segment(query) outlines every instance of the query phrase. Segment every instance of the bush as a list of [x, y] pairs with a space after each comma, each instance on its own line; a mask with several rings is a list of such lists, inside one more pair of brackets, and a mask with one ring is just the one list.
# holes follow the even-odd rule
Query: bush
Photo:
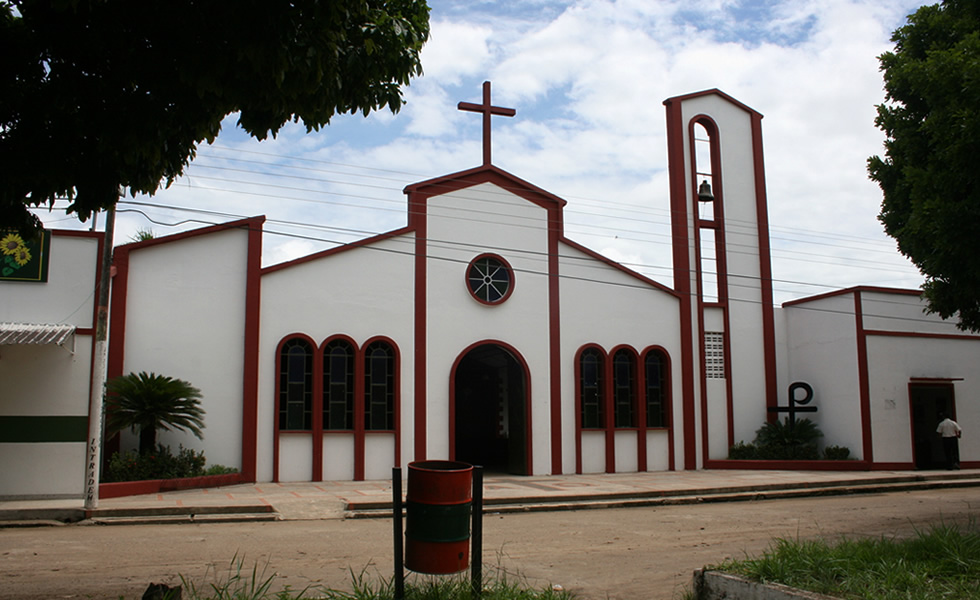
[[738, 460], [749, 460], [758, 458], [758, 449], [752, 444], [747, 444], [741, 441], [730, 447], [728, 457], [729, 459]]
[[823, 435], [818, 426], [808, 419], [796, 420], [791, 427], [788, 417], [782, 421], [767, 422], [757, 431], [754, 443], [750, 444], [740, 442], [730, 448], [728, 458], [746, 460], [752, 459], [761, 460], [818, 460], [820, 455], [817, 449], [817, 440]]
[[168, 446], [158, 445], [155, 451], [143, 454], [133, 451], [117, 453], [110, 458], [108, 469], [102, 478], [102, 482], [113, 482], [179, 478], [204, 476], [206, 460], [203, 452], [196, 452], [181, 445], [177, 455], [173, 455]]
[[206, 470], [205, 475], [211, 476], [214, 475], [220, 475], [238, 473], [238, 469], [218, 464], [209, 466]]
[[824, 450], [824, 457], [828, 460], [849, 460], [850, 451], [847, 447], [832, 445], [834, 446], [827, 446]]

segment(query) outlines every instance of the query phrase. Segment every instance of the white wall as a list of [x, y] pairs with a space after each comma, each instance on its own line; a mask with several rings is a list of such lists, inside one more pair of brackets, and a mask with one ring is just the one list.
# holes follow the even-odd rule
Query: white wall
[[[563, 243], [560, 247], [561, 341], [562, 386], [563, 472], [575, 473], [575, 444], [574, 433], [578, 416], [575, 406], [577, 386], [574, 363], [577, 352], [587, 344], [598, 344], [609, 354], [616, 346], [631, 346], [639, 355], [649, 346], [661, 346], [670, 358], [671, 404], [676, 458], [681, 459], [683, 446], [680, 337], [679, 300], [674, 296], [570, 246]], [[591, 440], [596, 434], [587, 432], [582, 436], [583, 472], [605, 471], [605, 445]], [[648, 470], [667, 469], [669, 457], [665, 431], [662, 442], [648, 447]], [[635, 434], [631, 434], [634, 439], [632, 451], [617, 441], [617, 471], [636, 470]], [[629, 457], [621, 456], [622, 452], [631, 452]]]
[[10, 322], [44, 324], [68, 324], [83, 328], [93, 327], [96, 280], [96, 271], [99, 259], [98, 238], [61, 235], [53, 231], [51, 242], [48, 279], [47, 283], [11, 282], [0, 281], [0, 322]]
[[863, 444], [860, 414], [860, 391], [854, 298], [853, 294], [843, 294], [783, 308], [786, 325], [787, 372], [781, 373], [779, 379], [779, 406], [788, 405], [788, 386], [795, 381], [807, 382], [813, 387], [814, 397], [810, 405], [818, 408], [817, 412], [801, 416], [816, 422], [824, 434], [822, 445], [848, 446], [853, 458], [863, 458]]
[[[48, 430], [51, 417], [68, 417], [79, 429], [83, 424], [87, 428], [92, 362], [92, 335], [75, 333], [74, 351], [53, 345], [30, 345], [0, 346], [0, 418], [34, 418], [38, 427]], [[0, 321], [41, 324], [68, 324], [87, 329], [93, 328], [96, 266], [99, 258], [98, 238], [52, 234], [47, 283], [9, 282], [0, 281]], [[82, 433], [78, 441], [55, 442], [43, 441], [0, 443], [0, 497], [28, 497], [51, 496], [81, 497], [84, 493], [86, 433]], [[46, 431], [39, 431], [38, 439], [44, 438]]]
[[[345, 334], [361, 346], [370, 338], [381, 335], [391, 338], [398, 348], [400, 360], [401, 431], [414, 431], [414, 393], [413, 386], [414, 362], [414, 235], [404, 235], [335, 253], [262, 274], [257, 457], [257, 477], [259, 481], [271, 481], [273, 474], [273, 444], [275, 399], [276, 349], [281, 340], [290, 334], [306, 334], [319, 344], [332, 335]], [[324, 476], [328, 479], [353, 479], [353, 452], [334, 433], [324, 436]], [[390, 476], [394, 460], [393, 442], [379, 450], [372, 440], [367, 451], [366, 474]], [[308, 460], [309, 450], [305, 447], [282, 445], [279, 469], [292, 462]], [[402, 461], [406, 463], [412, 459], [412, 436], [407, 434], [402, 437]], [[309, 481], [308, 470], [303, 477]]]
[[[452, 365], [467, 347], [484, 340], [501, 340], [512, 346], [526, 362], [530, 375], [531, 439], [533, 464], [529, 467], [534, 474], [550, 473], [550, 404], [547, 251], [547, 213], [544, 209], [493, 184], [485, 183], [428, 199], [427, 297], [428, 352], [427, 361], [427, 457], [433, 459], [447, 458], [449, 454], [449, 382]], [[514, 271], [513, 293], [503, 304], [488, 306], [476, 301], [467, 289], [466, 274], [469, 263], [478, 256], [487, 252], [497, 254], [509, 263]]]
[[[208, 463], [241, 468], [243, 376], [246, 280], [248, 232], [243, 229], [232, 229], [134, 248], [129, 256], [124, 373], [145, 371], [184, 380], [201, 390], [205, 418], [204, 441], [199, 440], [190, 433], [158, 432], [158, 442], [170, 446], [175, 453], [178, 445], [205, 451]], [[136, 436], [124, 434], [123, 449], [135, 448]]]

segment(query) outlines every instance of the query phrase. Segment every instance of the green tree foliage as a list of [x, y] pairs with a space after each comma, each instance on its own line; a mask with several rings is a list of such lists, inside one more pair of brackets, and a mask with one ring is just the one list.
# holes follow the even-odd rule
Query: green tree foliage
[[72, 199], [70, 208], [83, 222], [95, 211], [115, 205], [120, 187], [148, 195], [179, 177], [201, 141], [213, 142], [224, 116], [239, 112], [238, 125], [259, 140], [274, 136], [287, 121], [302, 122], [310, 132], [328, 123], [334, 114], [368, 112], [386, 107], [397, 113], [403, 102], [401, 87], [421, 73], [420, 51], [429, 34], [429, 8], [424, 0], [0, 0], [0, 228], [32, 233], [41, 223], [26, 207], [51, 205], [58, 196]]
[[106, 384], [106, 433], [110, 436], [129, 428], [139, 433], [139, 449], [141, 454], [153, 451], [157, 444], [156, 435], [158, 429], [188, 431], [203, 440], [204, 417], [205, 411], [200, 407], [201, 391], [185, 381], [151, 373], [132, 373], [109, 380]]
[[893, 32], [894, 51], [879, 56], [885, 83], [886, 102], [878, 106], [876, 124], [886, 135], [884, 159], [875, 155], [868, 160], [869, 176], [880, 185], [884, 195], [879, 218], [888, 234], [898, 240], [898, 247], [926, 276], [923, 291], [930, 311], [947, 318], [958, 315], [960, 329], [980, 331], [980, 202], [980, 171], [975, 164], [980, 152], [980, 4], [974, 0], [948, 0], [939, 5], [922, 7], [908, 17], [907, 24]]

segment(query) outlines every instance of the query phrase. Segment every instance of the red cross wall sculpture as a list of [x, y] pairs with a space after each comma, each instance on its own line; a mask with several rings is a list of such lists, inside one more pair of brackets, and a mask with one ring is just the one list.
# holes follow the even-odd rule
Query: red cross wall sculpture
[[491, 105], [491, 85], [489, 81], [483, 82], [483, 99], [482, 104], [477, 104], [466, 102], [458, 102], [458, 109], [460, 110], [483, 113], [483, 166], [489, 166], [491, 163], [491, 115], [498, 115], [512, 117], [516, 115], [516, 110], [511, 108], [504, 108]]

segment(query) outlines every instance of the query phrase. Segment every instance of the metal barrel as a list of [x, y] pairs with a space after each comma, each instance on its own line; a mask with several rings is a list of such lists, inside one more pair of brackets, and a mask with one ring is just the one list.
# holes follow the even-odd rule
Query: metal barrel
[[473, 466], [465, 463], [452, 461], [417, 461], [409, 464], [406, 503], [405, 556], [404, 566], [412, 571], [429, 574], [451, 574], [467, 569], [469, 561], [470, 520], [472, 505], [472, 486]]

